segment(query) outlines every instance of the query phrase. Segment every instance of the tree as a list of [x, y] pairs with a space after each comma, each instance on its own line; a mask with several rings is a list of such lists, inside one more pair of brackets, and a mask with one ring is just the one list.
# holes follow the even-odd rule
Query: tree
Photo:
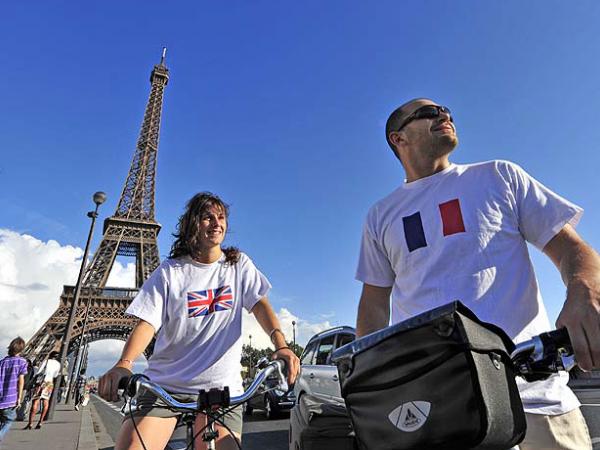
[[[267, 357], [270, 361], [274, 349], [269, 348], [259, 349], [252, 347], [248, 345], [243, 345], [242, 349], [241, 366], [248, 368], [250, 373], [254, 374], [254, 368], [259, 359], [263, 357]], [[303, 351], [303, 347], [297, 344], [294, 346], [292, 342], [288, 342], [287, 344], [290, 349], [299, 357]]]
[[242, 366], [246, 367], [252, 371], [252, 370], [260, 358], [265, 357], [270, 359], [273, 352], [273, 350], [268, 348], [264, 349], [258, 349], [254, 347], [250, 347], [249, 345], [243, 345], [242, 350], [242, 355], [241, 362]]
[[294, 344], [291, 342], [289, 342], [288, 345], [297, 356], [300, 357], [304, 349], [304, 348], [296, 343], [294, 347]]

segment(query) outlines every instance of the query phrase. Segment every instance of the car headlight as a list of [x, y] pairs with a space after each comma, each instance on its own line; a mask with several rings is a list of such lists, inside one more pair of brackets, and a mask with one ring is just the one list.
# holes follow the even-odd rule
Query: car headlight
[[284, 391], [280, 389], [274, 389], [274, 393], [278, 396], [280, 397], [285, 395], [285, 391]]

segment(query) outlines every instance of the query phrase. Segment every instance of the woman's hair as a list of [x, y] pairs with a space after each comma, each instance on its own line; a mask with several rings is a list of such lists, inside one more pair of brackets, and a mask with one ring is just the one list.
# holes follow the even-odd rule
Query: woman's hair
[[[184, 213], [180, 216], [176, 230], [173, 234], [175, 240], [172, 245], [169, 257], [174, 258], [185, 256], [195, 257], [199, 254], [201, 249], [200, 245], [199, 226], [203, 214], [213, 207], [221, 209], [224, 213], [228, 222], [229, 212], [229, 207], [216, 195], [209, 192], [200, 192], [192, 197], [188, 202]], [[227, 264], [235, 264], [239, 261], [240, 253], [239, 249], [235, 247], [223, 247], [222, 250], [225, 255]]]
[[11, 356], [15, 356], [21, 353], [23, 350], [25, 346], [25, 342], [21, 337], [17, 337], [11, 341], [8, 347], [8, 355]]

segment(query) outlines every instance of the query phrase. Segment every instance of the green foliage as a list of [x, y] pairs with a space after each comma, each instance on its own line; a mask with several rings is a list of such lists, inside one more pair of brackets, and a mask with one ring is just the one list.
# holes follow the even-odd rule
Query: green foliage
[[[266, 357], [270, 360], [274, 349], [270, 348], [260, 349], [255, 348], [248, 345], [243, 345], [242, 350], [242, 355], [241, 362], [242, 366], [247, 368], [253, 371], [253, 369], [258, 360], [263, 357]], [[297, 344], [294, 346], [291, 342], [286, 343], [294, 352], [297, 356], [300, 356], [304, 348]]]

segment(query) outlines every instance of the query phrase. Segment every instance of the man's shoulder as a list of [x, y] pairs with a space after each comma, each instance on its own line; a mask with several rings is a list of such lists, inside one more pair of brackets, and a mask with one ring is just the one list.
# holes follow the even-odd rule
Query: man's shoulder
[[495, 160], [490, 160], [471, 163], [459, 164], [455, 164], [456, 168], [459, 173], [470, 171], [488, 171], [509, 170], [513, 170], [521, 168], [517, 164], [511, 161], [500, 159], [493, 159]]
[[372, 205], [369, 209], [369, 216], [376, 211], [383, 209], [391, 205], [397, 205], [398, 201], [403, 198], [404, 192], [403, 187], [401, 186], [395, 189], [391, 192], [377, 200]]
[[475, 178], [480, 182], [484, 179], [490, 181], [496, 180], [503, 185], [510, 185], [517, 180], [526, 176], [526, 172], [521, 166], [514, 162], [500, 159], [486, 161], [466, 164], [456, 165], [457, 169], [458, 178], [464, 178], [466, 182]]

